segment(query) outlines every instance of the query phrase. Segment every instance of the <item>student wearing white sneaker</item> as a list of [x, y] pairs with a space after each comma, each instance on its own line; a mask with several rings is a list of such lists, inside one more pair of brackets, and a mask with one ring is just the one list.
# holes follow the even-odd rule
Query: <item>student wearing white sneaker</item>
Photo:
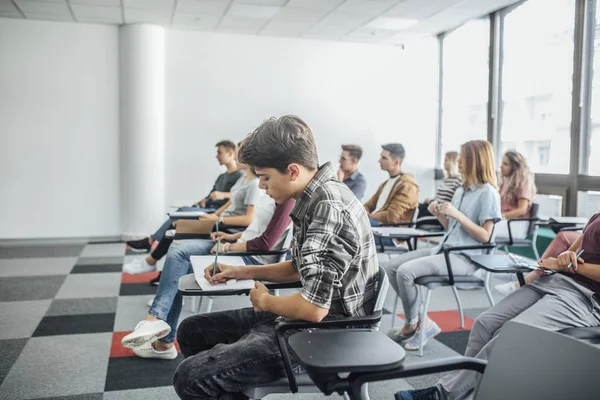
[[[252, 170], [246, 166], [241, 165], [244, 169], [244, 173], [232, 188], [230, 193], [231, 197], [226, 203], [213, 214], [204, 214], [198, 219], [207, 220], [211, 220], [225, 225], [238, 226], [247, 226], [252, 222], [254, 215], [254, 206], [260, 197], [265, 193], [258, 188], [258, 179]], [[124, 265], [123, 271], [130, 274], [137, 274], [157, 271], [156, 264], [167, 252], [173, 240], [166, 235], [161, 241], [155, 251], [150, 255], [142, 259], [136, 260], [128, 264]]]
[[[439, 254], [443, 246], [474, 245], [488, 242], [492, 235], [494, 224], [501, 219], [500, 198], [497, 189], [492, 146], [488, 141], [477, 140], [464, 143], [460, 152], [459, 169], [462, 175], [463, 185], [457, 189], [451, 203], [439, 203], [435, 201], [430, 204], [429, 210], [439, 221], [446, 228], [446, 232], [439, 245], [433, 249], [418, 250], [407, 253], [382, 264], [386, 270], [390, 279], [390, 284], [402, 301], [405, 317], [405, 327], [391, 329], [388, 336], [397, 341], [405, 341], [404, 348], [408, 350], [419, 350], [419, 330], [425, 328], [425, 343], [442, 331], [429, 317], [424, 321], [419, 321], [419, 297], [415, 281], [419, 276], [448, 275], [444, 254]], [[450, 255], [454, 275], [473, 275], [476, 269], [467, 256], [481, 254], [482, 250], [471, 250]]]
[[[215, 242], [217, 238], [213, 233], [213, 240], [190, 240], [174, 241], [169, 250], [155, 299], [144, 321], [140, 322], [132, 333], [122, 339], [123, 346], [132, 348], [136, 355], [145, 358], [169, 359], [165, 354], [177, 354], [173, 347], [182, 306], [182, 296], [178, 293], [177, 284], [181, 276], [191, 272], [190, 255], [205, 255], [215, 252]], [[219, 231], [219, 238], [226, 242], [219, 251], [222, 255], [233, 252], [280, 250], [291, 243], [292, 221], [289, 215], [295, 204], [295, 199], [289, 199], [283, 204], [276, 204], [269, 196], [263, 196], [256, 205], [255, 219], [243, 233], [233, 234], [225, 234]], [[243, 256], [246, 265], [259, 265], [277, 262], [278, 256]]]

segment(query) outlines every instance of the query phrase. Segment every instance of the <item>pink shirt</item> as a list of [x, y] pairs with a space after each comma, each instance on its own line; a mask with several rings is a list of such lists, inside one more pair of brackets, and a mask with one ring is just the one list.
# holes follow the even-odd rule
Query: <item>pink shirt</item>
[[[529, 203], [527, 211], [524, 215], [517, 216], [516, 218], [525, 218], [529, 217], [529, 210], [530, 210], [534, 195], [530, 185], [527, 183], [525, 183], [518, 187], [514, 193], [508, 193], [508, 195], [501, 198], [501, 210], [502, 214], [512, 211], [518, 208], [518, 201], [521, 199], [526, 199]], [[504, 182], [502, 182], [500, 186], [500, 193], [502, 193]]]

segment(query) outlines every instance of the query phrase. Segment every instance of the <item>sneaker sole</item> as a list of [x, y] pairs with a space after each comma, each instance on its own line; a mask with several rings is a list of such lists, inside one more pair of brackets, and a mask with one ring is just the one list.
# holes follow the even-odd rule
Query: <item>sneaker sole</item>
[[133, 248], [128, 246], [127, 250], [131, 252], [138, 253], [147, 253], [151, 251], [151, 249], [139, 249]]
[[[434, 338], [442, 332], [441, 328], [440, 330], [428, 338], [423, 342], [423, 349], [427, 343], [432, 339]], [[416, 351], [420, 349], [419, 345], [413, 348], [414, 347], [406, 347], [409, 345], [405, 345], [404, 348], [405, 350], [412, 351]]]
[[140, 347], [145, 344], [149, 342], [151, 343], [166, 336], [170, 333], [170, 329], [165, 329], [165, 330], [152, 334], [139, 336], [126, 339], [124, 338], [121, 343], [123, 347], [130, 348]]
[[157, 269], [148, 270], [140, 271], [128, 271], [127, 269], [123, 268], [123, 272], [132, 275], [136, 275], [148, 273], [155, 272], [157, 272]]

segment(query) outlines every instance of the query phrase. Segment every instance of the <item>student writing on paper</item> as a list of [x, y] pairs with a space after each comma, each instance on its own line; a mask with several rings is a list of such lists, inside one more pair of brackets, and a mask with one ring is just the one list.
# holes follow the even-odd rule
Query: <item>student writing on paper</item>
[[[182, 307], [182, 296], [178, 292], [178, 282], [180, 277], [191, 272], [190, 257], [206, 255], [216, 250], [217, 235], [213, 233], [213, 240], [192, 239], [174, 241], [167, 254], [157, 293], [144, 321], [137, 325], [133, 332], [122, 339], [122, 344], [127, 347], [132, 347], [135, 354], [144, 358], [171, 359], [178, 356], [174, 346], [177, 325]], [[279, 250], [290, 246], [292, 231], [292, 223], [289, 214], [294, 206], [296, 200], [290, 199], [281, 204], [276, 204], [269, 196], [262, 196], [255, 205], [254, 220], [243, 233], [233, 234], [218, 233], [221, 243], [219, 254], [225, 254], [233, 252]], [[242, 256], [243, 262], [247, 265], [257, 265], [277, 262], [277, 256]]]
[[[254, 214], [254, 205], [264, 193], [258, 187], [258, 179], [252, 170], [246, 166], [242, 166], [243, 172], [240, 178], [231, 189], [231, 195], [229, 200], [220, 208], [215, 213], [201, 215], [199, 219], [232, 226], [248, 226], [252, 221]], [[172, 238], [164, 237], [152, 254], [144, 259], [139, 259], [125, 265], [123, 271], [132, 274], [151, 272], [156, 270], [156, 262], [166, 254], [172, 242]]]
[[[217, 150], [216, 158], [220, 165], [224, 165], [227, 169], [227, 171], [218, 176], [212, 189], [206, 197], [195, 204], [191, 207], [181, 207], [177, 211], [196, 211], [203, 210], [207, 212], [213, 212], [223, 206], [230, 197], [230, 192], [235, 183], [241, 178], [243, 172], [237, 163], [236, 152], [237, 147], [234, 143], [228, 140], [223, 140], [216, 144]], [[143, 239], [128, 241], [127, 244], [129, 248], [146, 252], [150, 251], [154, 242], [159, 242], [164, 238], [167, 231], [173, 228], [172, 223], [175, 220], [168, 218], [155, 233]]]
[[265, 286], [258, 282], [249, 296], [253, 307], [194, 316], [184, 320], [178, 328], [177, 339], [186, 360], [179, 365], [174, 377], [174, 388], [181, 399], [218, 398], [224, 395], [235, 396], [247, 386], [270, 382], [285, 375], [274, 331], [277, 317], [315, 321], [343, 316], [369, 315], [373, 310], [378, 277], [377, 256], [368, 218], [363, 207], [347, 186], [337, 180], [336, 172], [330, 163], [319, 166], [314, 138], [308, 126], [298, 117], [286, 116], [266, 121], [243, 141], [240, 151], [240, 160], [252, 166], [260, 177], [260, 186], [279, 204], [293, 197], [297, 202], [291, 213], [294, 229], [293, 260], [258, 267], [218, 265], [218, 274], [211, 276], [212, 268], [207, 268], [209, 278], [219, 282], [234, 279], [250, 279], [277, 282], [302, 281], [302, 292], [288, 296], [271, 296]]
[[[582, 235], [568, 251], [564, 252], [556, 258], [548, 258], [541, 261], [538, 265], [558, 273], [542, 276], [533, 282], [517, 290], [480, 315], [474, 323], [465, 352], [465, 356], [487, 360], [492, 350], [500, 329], [508, 321], [514, 321], [553, 331], [559, 331], [566, 328], [600, 326], [600, 230], [600, 214], [595, 214], [585, 228]], [[437, 385], [417, 392], [411, 391], [398, 392], [395, 397], [400, 400], [445, 399], [470, 399], [479, 377], [476, 372], [464, 370], [453, 372], [443, 377]], [[580, 259], [575, 256], [584, 250]]]

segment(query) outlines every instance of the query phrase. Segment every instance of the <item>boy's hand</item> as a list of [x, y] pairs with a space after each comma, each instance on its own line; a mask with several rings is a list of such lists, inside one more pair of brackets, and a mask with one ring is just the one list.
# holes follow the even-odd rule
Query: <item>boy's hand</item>
[[256, 312], [262, 312], [266, 311], [266, 298], [270, 295], [267, 287], [260, 282], [256, 281], [255, 284], [255, 288], [250, 291], [250, 300], [252, 303], [253, 307]]
[[242, 267], [226, 265], [226, 264], [217, 263], [216, 269], [216, 273], [213, 277], [213, 267], [214, 263], [212, 263], [207, 267], [205, 268], [204, 273], [205, 279], [212, 284], [224, 283], [229, 280], [236, 279], [240, 279], [241, 271]]

